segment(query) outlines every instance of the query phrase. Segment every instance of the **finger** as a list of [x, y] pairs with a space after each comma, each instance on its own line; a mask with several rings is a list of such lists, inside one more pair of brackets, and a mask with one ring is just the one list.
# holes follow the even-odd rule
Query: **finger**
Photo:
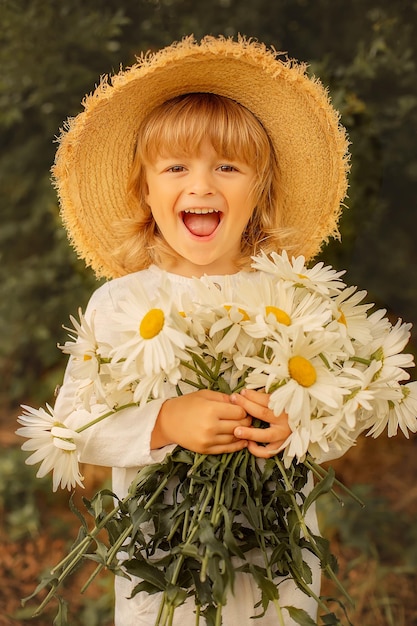
[[271, 440], [276, 441], [283, 441], [291, 434], [291, 430], [286, 422], [281, 425], [275, 425], [272, 427], [264, 429], [251, 427], [238, 426], [234, 431], [234, 437], [245, 439], [251, 441], [270, 444]]
[[220, 454], [236, 452], [245, 449], [248, 445], [247, 441], [243, 440], [233, 440], [232, 442], [222, 443], [217, 443], [199, 451], [204, 454]]
[[242, 407], [247, 413], [257, 418], [270, 423], [274, 418], [273, 412], [268, 408], [267, 404], [260, 404], [246, 397], [241, 394], [232, 394], [231, 399], [231, 404]]
[[196, 392], [195, 393], [208, 400], [216, 402], [221, 402], [225, 403], [230, 404], [230, 395], [222, 392], [207, 389], [203, 389]]
[[285, 448], [287, 439], [281, 441], [273, 442], [267, 446], [261, 446], [254, 442], [250, 441], [248, 443], [248, 449], [250, 453], [259, 458], [268, 459], [282, 451]]
[[212, 409], [216, 417], [220, 420], [225, 420], [240, 421], [247, 418], [248, 414], [244, 407], [229, 403], [229, 404], [219, 402], [216, 407], [213, 404]]
[[258, 404], [261, 404], [266, 407], [269, 405], [270, 394], [268, 394], [263, 391], [247, 389], [246, 388], [241, 391], [240, 395]]
[[249, 416], [238, 420], [226, 419], [222, 419], [216, 424], [216, 428], [219, 434], [227, 434], [232, 436], [236, 439], [244, 439], [244, 437], [236, 437], [235, 432], [237, 428], [250, 428], [252, 423], [252, 418]]

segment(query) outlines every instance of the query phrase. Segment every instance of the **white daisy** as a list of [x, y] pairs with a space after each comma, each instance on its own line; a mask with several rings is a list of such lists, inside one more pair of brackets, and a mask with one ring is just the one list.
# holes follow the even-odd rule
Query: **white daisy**
[[368, 346], [372, 339], [371, 325], [366, 312], [373, 307], [373, 304], [359, 304], [367, 295], [367, 291], [357, 291], [357, 287], [352, 286], [345, 289], [332, 300], [332, 304], [334, 308], [334, 316], [337, 323], [341, 325], [341, 331], [343, 331], [351, 346], [352, 340]]
[[70, 490], [77, 484], [81, 486], [83, 478], [79, 471], [77, 447], [76, 445], [77, 433], [67, 428], [64, 424], [60, 423], [51, 407], [47, 405], [47, 411], [42, 408], [37, 410], [27, 406], [22, 406], [24, 413], [18, 417], [18, 422], [24, 427], [17, 429], [16, 434], [29, 438], [22, 446], [22, 450], [34, 452], [26, 460], [26, 464], [31, 465], [41, 463], [36, 476], [41, 478], [52, 470], [53, 474], [53, 491], [57, 490], [58, 486]]
[[359, 369], [359, 367], [344, 367], [343, 372], [344, 376], [348, 377], [350, 393], [344, 399], [343, 409], [344, 421], [349, 428], [355, 428], [359, 410], [362, 409], [371, 412], [373, 411], [373, 402], [377, 393], [376, 387], [371, 386], [381, 367], [381, 363], [377, 361], [372, 361], [368, 367]]
[[125, 299], [118, 303], [118, 310], [113, 315], [113, 321], [121, 331], [121, 343], [111, 351], [112, 362], [123, 361], [123, 369], [128, 372], [130, 367], [137, 368], [138, 379], [143, 375], [152, 376], [162, 371], [168, 372], [177, 366], [178, 359], [188, 359], [186, 349], [196, 345], [196, 341], [186, 333], [186, 325], [184, 319], [175, 308], [171, 296], [161, 289], [154, 298], [150, 299], [145, 291], [138, 284], [133, 292], [129, 292]]
[[100, 363], [99, 347], [95, 336], [94, 327], [94, 311], [89, 324], [81, 311], [81, 308], [78, 308], [79, 322], [71, 314], [70, 319], [74, 329], [63, 327], [70, 333], [69, 335], [72, 341], [66, 341], [63, 346], [58, 346], [64, 354], [69, 354], [73, 357], [72, 370], [72, 376], [77, 379], [89, 379], [93, 380], [98, 375]]
[[214, 310], [208, 307], [200, 305], [193, 301], [189, 293], [185, 292], [177, 295], [175, 302], [180, 315], [183, 317], [185, 324], [185, 332], [193, 338], [197, 344], [201, 344], [205, 341], [209, 331], [216, 319]]
[[210, 310], [220, 307], [226, 302], [233, 300], [234, 289], [236, 281], [234, 277], [226, 275], [218, 278], [214, 278], [210, 276], [205, 275], [200, 278], [194, 278], [192, 287], [193, 291], [193, 300], [195, 304]]
[[313, 415], [308, 424], [300, 426], [292, 432], [287, 440], [283, 456], [285, 463], [288, 467], [295, 456], [299, 462], [304, 460], [308, 452], [314, 460], [319, 459], [324, 454], [328, 453], [331, 445], [335, 450], [347, 449], [346, 445], [347, 439], [349, 442], [348, 448], [354, 443], [354, 438], [348, 435], [349, 429], [345, 430], [341, 414], [336, 411], [335, 413], [329, 413], [325, 410], [320, 410]]
[[301, 328], [306, 332], [310, 332], [314, 330], [322, 330], [331, 320], [332, 314], [328, 303], [321, 297], [302, 288], [295, 287], [293, 283], [282, 280], [276, 281], [271, 279], [270, 275], [261, 273], [258, 281], [244, 281], [240, 287], [239, 296], [244, 310], [249, 310], [251, 317], [255, 316], [255, 322], [248, 322], [245, 326], [245, 332], [254, 337], [264, 338], [274, 332], [281, 332], [284, 326], [292, 329]]
[[245, 327], [250, 318], [250, 313], [241, 305], [240, 298], [242, 279], [236, 281], [226, 276], [221, 282], [217, 282], [206, 275], [199, 279], [194, 280], [194, 289], [196, 294], [193, 317], [201, 317], [206, 321], [210, 318], [210, 325], [208, 329], [208, 335], [212, 339], [216, 352], [231, 356], [237, 352], [244, 354], [256, 352], [258, 346], [245, 332]]
[[370, 353], [370, 358], [381, 361], [383, 366], [380, 375], [386, 378], [390, 378], [395, 381], [408, 380], [410, 375], [403, 368], [414, 367], [414, 361], [413, 356], [402, 352], [409, 340], [410, 336], [410, 330], [412, 325], [408, 323], [403, 323], [400, 318], [394, 327], [390, 324], [386, 326], [383, 333], [378, 332], [377, 336], [368, 347], [368, 353]]
[[[295, 430], [300, 424], [304, 426], [308, 425], [311, 415], [318, 407], [323, 406], [335, 410], [341, 407], [344, 395], [349, 393], [347, 387], [348, 381], [340, 374], [341, 370], [337, 368], [331, 369], [337, 355], [332, 353], [334, 338], [332, 334], [324, 332], [313, 336], [305, 336], [300, 331], [292, 339], [283, 335], [279, 340], [271, 342], [267, 340], [266, 344], [272, 351], [271, 361], [258, 369], [268, 375], [266, 391], [272, 391], [269, 406], [277, 416], [285, 410], [289, 416], [290, 427]], [[250, 374], [247, 379], [249, 384], [253, 383], [259, 371], [255, 370], [254, 375]]]
[[366, 423], [367, 428], [371, 427], [367, 434], [376, 438], [387, 428], [389, 437], [396, 435], [399, 427], [405, 436], [409, 436], [408, 431], [417, 432], [417, 382], [414, 381], [404, 385], [397, 385], [394, 387], [386, 387], [380, 388], [374, 403], [374, 411]]
[[259, 342], [255, 342], [253, 338], [246, 333], [245, 330], [247, 323], [250, 319], [246, 311], [242, 307], [232, 304], [224, 304], [222, 308], [217, 310], [218, 318], [213, 324], [210, 330], [209, 335], [213, 340], [215, 347], [217, 353], [222, 353], [226, 355], [232, 355], [237, 352], [243, 355], [256, 353]]
[[[99, 368], [98, 375], [92, 379], [81, 380], [75, 391], [76, 404], [80, 404], [88, 411], [93, 404], [98, 404], [102, 403], [111, 408], [113, 406], [112, 402], [114, 393], [119, 390], [120, 375], [116, 369], [120, 369], [120, 364], [106, 363], [101, 363]], [[73, 361], [71, 361], [69, 367], [69, 373], [72, 377], [72, 367]]]
[[326, 295], [339, 292], [345, 285], [340, 278], [346, 271], [340, 271], [338, 272], [329, 266], [324, 266], [324, 262], [320, 262], [310, 268], [307, 268], [304, 256], [292, 257], [290, 262], [287, 252], [284, 250], [281, 254], [271, 253], [270, 258], [263, 252], [258, 256], [253, 257], [252, 267], [256, 269], [273, 275], [280, 279], [287, 280], [296, 284], [302, 285], [308, 289]]
[[352, 431], [344, 426], [342, 421], [330, 434], [325, 432], [324, 428], [320, 429], [320, 420], [312, 420], [315, 428], [311, 436], [310, 442], [308, 446], [307, 452], [314, 460], [319, 462], [331, 449], [335, 456], [344, 454], [350, 448], [355, 445], [360, 430]]
[[179, 366], [174, 368], [167, 374], [164, 372], [157, 373], [152, 376], [146, 376], [138, 382], [134, 389], [133, 396], [134, 402], [135, 402], [142, 406], [152, 399], [164, 399], [172, 396], [172, 391], [181, 379], [181, 370]]
[[398, 426], [407, 438], [409, 437], [409, 431], [413, 433], [417, 432], [417, 381], [414, 381], [401, 386], [402, 396], [397, 403], [393, 403], [390, 408], [390, 412], [388, 418], [388, 436], [396, 435]]

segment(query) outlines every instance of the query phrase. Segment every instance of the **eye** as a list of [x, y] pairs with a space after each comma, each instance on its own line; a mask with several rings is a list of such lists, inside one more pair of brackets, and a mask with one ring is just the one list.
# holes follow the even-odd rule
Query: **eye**
[[185, 171], [185, 167], [181, 165], [174, 165], [167, 168], [166, 169], [167, 172], [178, 173], [184, 172]]
[[235, 166], [231, 164], [224, 164], [218, 167], [218, 169], [222, 172], [231, 172], [238, 171], [238, 168]]

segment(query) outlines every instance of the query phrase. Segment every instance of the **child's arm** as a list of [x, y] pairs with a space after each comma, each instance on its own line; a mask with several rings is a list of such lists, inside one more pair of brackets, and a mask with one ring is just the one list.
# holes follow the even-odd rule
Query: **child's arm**
[[269, 424], [269, 428], [262, 429], [253, 427], [246, 427], [242, 425], [237, 426], [234, 432], [235, 437], [247, 440], [247, 445], [250, 452], [260, 458], [268, 458], [274, 455], [281, 447], [291, 433], [288, 423], [288, 415], [284, 412], [279, 417], [275, 416], [272, 410], [268, 408], [269, 394], [253, 390], [245, 389], [239, 394], [233, 394], [231, 397], [231, 402], [244, 409], [248, 414]]
[[247, 446], [247, 439], [237, 438], [234, 433], [237, 427], [248, 428], [251, 424], [251, 420], [244, 407], [232, 403], [229, 395], [209, 390], [202, 390], [166, 400], [162, 406], [155, 424], [151, 438], [151, 449], [157, 449], [174, 443], [193, 451], [208, 454], [219, 454], [233, 452], [240, 450]]

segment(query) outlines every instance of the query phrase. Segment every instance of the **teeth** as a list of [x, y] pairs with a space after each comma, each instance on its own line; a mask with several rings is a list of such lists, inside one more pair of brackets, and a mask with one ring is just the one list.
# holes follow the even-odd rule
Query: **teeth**
[[193, 209], [188, 209], [184, 210], [184, 213], [200, 214], [204, 214], [219, 213], [219, 211], [215, 209], [207, 208], [191, 208]]

